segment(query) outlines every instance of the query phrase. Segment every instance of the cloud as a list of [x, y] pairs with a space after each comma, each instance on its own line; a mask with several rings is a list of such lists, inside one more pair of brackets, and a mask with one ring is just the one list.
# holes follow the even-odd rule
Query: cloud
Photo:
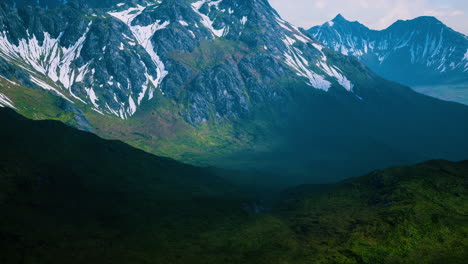
[[357, 20], [371, 28], [378, 29], [382, 29], [387, 27], [399, 19], [406, 20], [425, 15], [434, 16], [458, 31], [468, 34], [468, 0], [293, 0], [269, 0], [271, 3], [285, 19], [293, 23], [306, 28], [324, 23], [330, 20], [339, 13], [343, 14], [348, 20]]
[[410, 2], [403, 0], [398, 0], [400, 1], [395, 1], [394, 6], [390, 8], [388, 8], [388, 12], [381, 18], [377, 22], [370, 25], [371, 26], [378, 29], [382, 29], [387, 27], [394, 22], [399, 19], [409, 19], [413, 16], [411, 11], [412, 7]]
[[370, 7], [369, 2], [368, 4], [368, 0], [360, 0], [359, 2], [361, 7], [366, 9]]
[[453, 16], [463, 15], [465, 13], [461, 10], [455, 10], [453, 11], [452, 11], [450, 15]]
[[321, 9], [325, 8], [327, 5], [325, 0], [316, 0], [315, 3], [315, 7]]
[[431, 16], [439, 17], [456, 16], [464, 15], [464, 12], [461, 10], [446, 10], [442, 9], [440, 10], [426, 10], [424, 11], [424, 15]]

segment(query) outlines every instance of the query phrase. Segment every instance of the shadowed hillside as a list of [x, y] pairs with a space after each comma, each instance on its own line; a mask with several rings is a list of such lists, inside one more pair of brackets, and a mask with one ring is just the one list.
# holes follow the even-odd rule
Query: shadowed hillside
[[245, 193], [217, 178], [208, 170], [185, 165], [172, 160], [153, 156], [119, 142], [103, 140], [91, 134], [72, 129], [58, 122], [27, 120], [10, 110], [0, 109], [0, 143], [2, 147], [0, 156], [0, 263], [256, 263], [369, 263], [462, 263], [467, 257], [467, 200], [468, 162], [433, 161], [414, 166], [392, 168], [332, 185], [303, 186], [288, 190], [279, 197], [277, 205], [252, 202]]

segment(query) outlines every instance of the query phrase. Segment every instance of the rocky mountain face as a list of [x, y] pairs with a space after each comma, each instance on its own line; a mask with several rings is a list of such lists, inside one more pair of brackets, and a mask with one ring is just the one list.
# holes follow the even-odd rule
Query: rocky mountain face
[[119, 139], [150, 152], [204, 165], [264, 168], [290, 172], [293, 167], [309, 176], [311, 168], [321, 168], [317, 174], [329, 175], [330, 169], [336, 170], [336, 176], [343, 175], [342, 170], [359, 174], [373, 168], [434, 158], [462, 159], [468, 154], [468, 111], [466, 107], [443, 102], [420, 95], [403, 86], [382, 79], [353, 57], [346, 56], [322, 46], [311, 34], [284, 21], [266, 0], [225, 0], [99, 1], [42, 1], [32, 6], [17, 1], [0, 3], [0, 105], [11, 107], [28, 117], [36, 119], [56, 119], [107, 138]]
[[421, 17], [406, 21], [398, 21], [386, 29], [381, 31], [372, 30], [357, 22], [350, 22], [339, 14], [336, 18], [320, 26], [313, 27], [309, 31], [315, 38], [323, 43], [328, 47], [344, 54], [358, 57], [369, 67], [383, 77], [409, 85], [422, 85], [433, 84], [460, 83], [468, 81], [468, 37], [453, 30], [434, 17]]
[[[322, 48], [300, 30], [281, 19], [266, 1], [259, 0], [253, 1], [227, 0], [223, 1], [147, 1], [144, 5], [120, 3], [109, 9], [92, 9], [87, 4], [74, 3], [61, 6], [52, 10], [32, 7], [14, 8], [2, 4], [2, 15], [1, 58], [7, 63], [13, 63], [29, 76], [29, 81], [35, 85], [51, 91], [71, 102], [82, 103], [105, 115], [114, 115], [124, 119], [131, 117], [143, 102], [153, 99], [155, 92], [184, 104], [187, 109], [183, 115], [191, 124], [199, 124], [209, 119], [212, 114], [219, 118], [245, 116], [256, 103], [286, 98], [285, 92], [266, 88], [283, 78], [296, 75], [313, 88], [328, 91], [333, 85], [338, 89], [345, 89], [352, 93], [353, 84], [339, 67], [330, 63], [322, 52]], [[197, 54], [197, 49], [204, 41], [208, 46], [208, 54]]]

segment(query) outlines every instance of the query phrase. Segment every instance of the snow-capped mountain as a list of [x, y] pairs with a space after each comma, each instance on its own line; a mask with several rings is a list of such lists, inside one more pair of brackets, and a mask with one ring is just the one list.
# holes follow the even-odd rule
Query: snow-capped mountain
[[[34, 119], [56, 119], [107, 138], [119, 139], [150, 152], [198, 164], [221, 166], [218, 160], [244, 168], [248, 165], [274, 167], [288, 171], [305, 168], [307, 175], [330, 174], [333, 169], [338, 176], [340, 169], [352, 170], [359, 174], [378, 166], [388, 166], [403, 161], [416, 161], [433, 158], [461, 159], [468, 155], [468, 109], [421, 95], [404, 86], [386, 80], [378, 76], [357, 59], [322, 46], [310, 33], [283, 20], [266, 0], [197, 0], [41, 1], [25, 1], [0, 2], [0, 105], [15, 108], [19, 113]], [[257, 152], [268, 160], [256, 160], [249, 155]], [[324, 171], [310, 173], [311, 167]], [[323, 164], [333, 164], [329, 170]]]
[[[181, 88], [187, 85], [192, 92], [183, 94], [190, 106], [185, 116], [194, 124], [208, 119], [213, 105], [217, 116], [237, 116], [248, 111], [252, 104], [249, 100], [265, 101], [269, 97], [278, 96], [273, 89], [262, 94], [261, 88], [251, 89], [254, 85], [266, 87], [268, 81], [280, 79], [292, 72], [313, 88], [328, 91], [333, 86], [340, 87], [352, 93], [353, 84], [340, 68], [328, 61], [320, 46], [302, 31], [281, 19], [265, 0], [246, 1], [240, 0], [208, 1], [204, 0], [195, 2], [179, 0], [174, 1], [132, 1], [117, 4], [107, 9], [93, 9], [85, 4], [67, 4], [54, 9], [27, 7], [18, 9], [2, 4], [0, 43], [0, 57], [7, 62], [15, 64], [30, 76], [29, 80], [36, 85], [51, 91], [71, 102], [80, 102], [105, 115], [114, 115], [124, 119], [134, 115], [141, 104], [153, 98], [155, 93], [174, 99], [180, 99]], [[218, 67], [207, 69], [195, 69], [179, 55], [193, 53], [202, 42], [214, 44], [223, 41], [230, 47], [228, 41], [244, 43], [240, 50], [256, 50], [255, 55], [227, 58]], [[263, 63], [270, 64], [271, 70], [264, 69], [262, 74], [252, 75], [253, 68]], [[237, 58], [240, 67], [233, 67]], [[210, 87], [224, 87], [217, 91]]]
[[372, 30], [357, 22], [350, 22], [339, 14], [336, 18], [320, 26], [313, 27], [309, 31], [315, 38], [331, 48], [346, 55], [356, 56], [377, 73], [389, 79], [410, 85], [419, 85], [468, 82], [468, 37], [453, 30], [445, 25], [434, 17], [421, 17], [406, 21], [398, 21], [386, 29], [381, 31]]

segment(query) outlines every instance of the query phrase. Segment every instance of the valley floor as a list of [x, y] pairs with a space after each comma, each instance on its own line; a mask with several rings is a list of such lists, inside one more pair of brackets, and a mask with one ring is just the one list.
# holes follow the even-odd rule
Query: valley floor
[[463, 104], [468, 105], [468, 84], [459, 84], [455, 85], [449, 85], [427, 86], [416, 86], [411, 88], [420, 93], [437, 98], [442, 100], [455, 102]]
[[72, 198], [65, 194], [34, 194], [20, 193], [13, 199], [0, 202], [0, 209], [3, 215], [0, 220], [0, 263], [6, 264], [21, 263], [50, 264], [57, 263], [120, 263], [217, 264], [222, 263], [251, 264], [357, 264], [400, 263], [463, 264], [468, 257], [467, 190], [468, 163], [452, 163], [444, 161], [434, 161], [411, 167], [401, 167], [375, 172], [366, 176], [333, 185], [317, 186], [304, 186], [289, 190], [282, 194], [275, 204], [269, 208], [247, 200], [218, 197], [161, 200], [154, 197], [129, 194], [125, 197], [118, 193], [90, 193]]

